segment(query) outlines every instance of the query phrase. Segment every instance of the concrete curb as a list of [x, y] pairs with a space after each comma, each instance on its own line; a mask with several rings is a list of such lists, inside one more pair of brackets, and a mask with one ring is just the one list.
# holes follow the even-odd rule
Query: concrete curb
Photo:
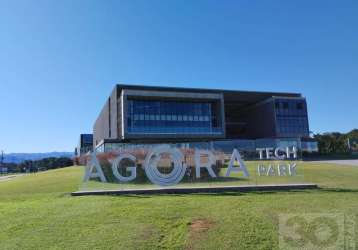
[[235, 192], [243, 192], [266, 191], [286, 191], [295, 190], [314, 189], [318, 188], [317, 184], [279, 184], [275, 185], [254, 185], [232, 186], [225, 186], [197, 187], [177, 187], [163, 188], [141, 189], [119, 190], [102, 190], [80, 191], [72, 192], [71, 195], [74, 196], [99, 195], [117, 195], [140, 194], [180, 194], [203, 193], [212, 193]]

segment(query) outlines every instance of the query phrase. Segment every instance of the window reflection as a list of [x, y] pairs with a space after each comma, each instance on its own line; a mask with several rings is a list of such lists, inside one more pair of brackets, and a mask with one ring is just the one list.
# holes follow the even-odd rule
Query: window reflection
[[128, 100], [127, 118], [128, 132], [141, 133], [141, 132], [156, 133], [214, 133], [222, 133], [222, 127], [217, 123], [218, 119], [216, 118], [217, 114], [215, 112], [214, 103], [206, 102], [191, 102], [142, 100]]
[[306, 102], [302, 99], [275, 99], [275, 107], [277, 126], [277, 132], [278, 136], [287, 137], [292, 137], [309, 136], [309, 130], [308, 123]]

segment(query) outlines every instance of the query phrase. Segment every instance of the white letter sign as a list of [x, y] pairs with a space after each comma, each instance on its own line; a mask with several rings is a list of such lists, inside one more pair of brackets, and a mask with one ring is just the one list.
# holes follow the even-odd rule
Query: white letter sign
[[[200, 178], [200, 168], [205, 168], [207, 169], [210, 176], [215, 178], [216, 176], [213, 170], [212, 169], [212, 165], [216, 164], [215, 163], [215, 157], [213, 153], [211, 151], [207, 150], [202, 150], [196, 149], [195, 152], [195, 164], [196, 174], [196, 178]], [[200, 161], [201, 155], [207, 155], [208, 159], [208, 161], [206, 164], [202, 165]]]
[[[101, 182], [107, 182], [102, 170], [95, 153], [92, 153], [91, 155], [91, 159], [88, 164], [86, 168], [86, 174], [85, 172], [84, 182], [86, 182], [91, 178], [100, 178]], [[94, 174], [93, 171], [95, 168], [96, 172]]]
[[[135, 179], [136, 177], [136, 162], [135, 164], [136, 159], [133, 155], [125, 153], [126, 154], [123, 154], [118, 157], [113, 161], [112, 166], [113, 175], [120, 181], [124, 182], [128, 182]], [[130, 176], [126, 177], [121, 175], [118, 170], [119, 166], [120, 168], [120, 162], [124, 159], [128, 159], [135, 163], [133, 167], [127, 167], [127, 171], [131, 172]]]
[[[147, 156], [145, 160], [145, 171], [147, 176], [152, 183], [163, 186], [167, 186], [176, 184], [180, 182], [184, 176], [186, 171], [186, 167], [183, 163], [183, 155], [180, 150], [176, 148], [172, 148], [168, 145], [161, 145], [153, 148], [151, 152]], [[164, 174], [159, 171], [157, 166], [162, 154], [169, 153], [172, 160], [170, 161], [174, 163], [174, 169], [168, 174]]]
[[[242, 171], [245, 177], [249, 177], [249, 174], [245, 165], [245, 164], [241, 158], [241, 156], [238, 150], [236, 149], [234, 149], [234, 150], [231, 157], [227, 170], [226, 175], [226, 177], [230, 176], [230, 173], [233, 172], [238, 172]], [[236, 160], [239, 164], [239, 167], [234, 167], [235, 162]]]

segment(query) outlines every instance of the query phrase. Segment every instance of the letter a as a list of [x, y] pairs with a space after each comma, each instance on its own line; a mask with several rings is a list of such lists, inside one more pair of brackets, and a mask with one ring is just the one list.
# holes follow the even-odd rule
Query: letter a
[[[91, 158], [91, 159], [87, 165], [86, 168], [86, 174], [85, 172], [84, 182], [86, 182], [91, 178], [100, 178], [101, 182], [107, 182], [103, 172], [97, 158], [95, 153], [92, 153]], [[93, 169], [96, 169], [96, 172], [93, 172]]]
[[[242, 171], [245, 177], [249, 177], [249, 174], [246, 167], [244, 162], [241, 158], [241, 156], [238, 150], [236, 149], [234, 149], [228, 166], [227, 171], [225, 176], [228, 177], [229, 177], [231, 172], [237, 172]], [[239, 167], [234, 167], [235, 162], [236, 160], [239, 164]]]

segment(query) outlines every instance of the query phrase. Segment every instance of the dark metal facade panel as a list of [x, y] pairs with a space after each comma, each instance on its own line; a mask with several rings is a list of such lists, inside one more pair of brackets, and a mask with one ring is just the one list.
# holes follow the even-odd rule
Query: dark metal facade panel
[[95, 147], [101, 140], [105, 139], [109, 139], [109, 100], [108, 98], [104, 106], [101, 111], [99, 116], [96, 121], [93, 128], [94, 142]]
[[274, 102], [271, 98], [269, 101], [261, 103], [252, 107], [249, 112], [248, 127], [248, 132], [249, 138], [269, 138], [276, 137], [276, 126], [275, 119]]
[[117, 88], [114, 88], [111, 94], [110, 101], [110, 113], [109, 111], [110, 118], [109, 116], [110, 122], [110, 139], [119, 137], [118, 130], [118, 108], [117, 104], [118, 100], [117, 95]]
[[118, 134], [117, 138], [123, 138], [122, 125], [123, 127], [122, 116], [122, 106], [123, 104], [122, 99], [120, 94], [121, 93], [117, 91], [117, 136]]
[[220, 93], [224, 94], [224, 98], [226, 102], [233, 101], [235, 102], [240, 101], [244, 103], [253, 103], [261, 101], [273, 96], [297, 97], [303, 96], [299, 93], [274, 92], [247, 91], [227, 90], [220, 89], [190, 88], [168, 87], [154, 86], [132, 85], [121, 84], [117, 84], [118, 92], [121, 92], [122, 89], [133, 90], [142, 90], [159, 91], [182, 92], [205, 93]]

